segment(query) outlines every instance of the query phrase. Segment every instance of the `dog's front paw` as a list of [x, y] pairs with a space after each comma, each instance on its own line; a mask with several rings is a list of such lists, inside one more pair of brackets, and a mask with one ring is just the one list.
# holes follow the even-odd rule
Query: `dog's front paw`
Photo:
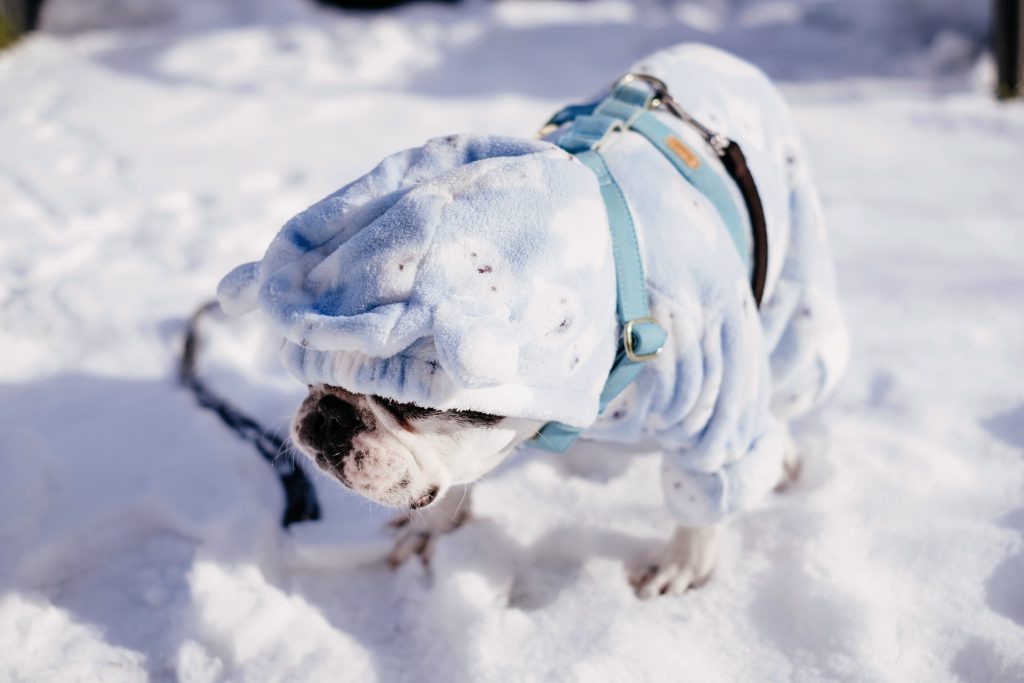
[[659, 595], [676, 595], [704, 584], [711, 575], [714, 565], [718, 531], [716, 526], [710, 527], [678, 527], [670, 540], [655, 561], [644, 566], [633, 573], [630, 580], [639, 598], [646, 599]]
[[470, 517], [470, 498], [468, 486], [456, 486], [449, 490], [443, 498], [429, 507], [396, 518], [390, 523], [390, 527], [396, 531], [396, 540], [386, 559], [388, 565], [393, 569], [398, 567], [414, 555], [418, 556], [423, 564], [427, 565], [438, 540], [444, 535], [460, 527]]

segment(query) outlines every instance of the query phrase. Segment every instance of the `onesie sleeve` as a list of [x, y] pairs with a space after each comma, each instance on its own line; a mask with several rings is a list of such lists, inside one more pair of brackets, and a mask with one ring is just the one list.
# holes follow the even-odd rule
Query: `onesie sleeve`
[[674, 447], [666, 449], [662, 471], [662, 485], [667, 504], [677, 521], [684, 526], [712, 525], [757, 504], [778, 483], [789, 441], [786, 429], [770, 412], [770, 371], [761, 327], [752, 298], [747, 292], [715, 315], [706, 319], [701, 331], [692, 341], [698, 347], [680, 355], [685, 364], [677, 370], [685, 382], [693, 385], [693, 397], [675, 428], [681, 431]]
[[680, 525], [694, 527], [713, 525], [754, 506], [778, 483], [789, 441], [786, 431], [774, 417], [766, 416], [766, 429], [752, 441], [748, 450], [739, 458], [708, 472], [690, 469], [685, 466], [685, 454], [667, 452], [662, 467], [662, 485], [667, 504], [673, 516]]

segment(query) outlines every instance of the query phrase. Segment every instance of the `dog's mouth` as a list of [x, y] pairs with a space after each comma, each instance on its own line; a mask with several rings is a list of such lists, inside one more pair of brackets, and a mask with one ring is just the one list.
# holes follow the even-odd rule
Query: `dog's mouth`
[[419, 509], [428, 506], [436, 500], [440, 491], [440, 487], [436, 486], [432, 486], [426, 494], [418, 499], [412, 502], [410, 506], [411, 509]]

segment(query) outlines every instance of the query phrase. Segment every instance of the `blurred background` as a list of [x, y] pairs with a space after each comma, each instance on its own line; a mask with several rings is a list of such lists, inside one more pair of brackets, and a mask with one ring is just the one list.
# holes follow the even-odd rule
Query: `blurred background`
[[[563, 54], [566, 44], [576, 45], [571, 36], [562, 35], [559, 40], [544, 40], [557, 32], [541, 28], [572, 25], [576, 16], [589, 26], [592, 39], [599, 39], [617, 27], [632, 25], [649, 30], [651, 43], [699, 39], [718, 44], [755, 59], [780, 50], [764, 65], [775, 77], [804, 77], [834, 72], [841, 63], [845, 74], [920, 74], [922, 70], [957, 71], [984, 51], [999, 52], [1005, 61], [1019, 63], [1020, 7], [1019, 0], [863, 0], [859, 2], [824, 0], [581, 0], [574, 6], [540, 0], [450, 0], [447, 21], [464, 21], [462, 30], [447, 37], [454, 54], [445, 57], [472, 61], [473, 24], [494, 24], [506, 28], [504, 40], [520, 39], [527, 65], [536, 67]], [[9, 43], [20, 33], [34, 28], [61, 34], [128, 28], [177, 30], [201, 24], [208, 28], [276, 23], [293, 34], [300, 24], [322, 24], [328, 34], [333, 16], [313, 5], [313, 0], [218, 0], [1, 0], [0, 5], [0, 40]], [[319, 6], [363, 11], [345, 16], [375, 24], [372, 13], [414, 3], [410, 0], [320, 0]], [[437, 42], [445, 31], [423, 27], [406, 37], [412, 47], [432, 32]], [[518, 83], [504, 83], [497, 73], [490, 79], [512, 90]], [[413, 10], [401, 15], [410, 20], [427, 18]], [[422, 55], [426, 68], [437, 48]], [[793, 41], [796, 26], [803, 29], [798, 42]], [[789, 63], [796, 54], [802, 64]]]

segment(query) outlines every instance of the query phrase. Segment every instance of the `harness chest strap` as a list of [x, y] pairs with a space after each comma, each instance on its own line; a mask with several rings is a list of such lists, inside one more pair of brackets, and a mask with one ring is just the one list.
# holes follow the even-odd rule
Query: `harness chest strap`
[[[608, 215], [616, 274], [617, 312], [622, 329], [622, 336], [614, 362], [600, 396], [599, 411], [602, 415], [608, 403], [635, 379], [645, 363], [659, 354], [667, 338], [665, 331], [649, 314], [642, 265], [633, 220], [624, 196], [599, 150], [611, 135], [619, 131], [632, 130], [642, 135], [669, 160], [681, 175], [705, 195], [720, 213], [734, 243], [748, 265], [754, 299], [760, 304], [767, 268], [767, 243], [764, 216], [759, 196], [739, 146], [708, 130], [681, 110], [658, 79], [641, 75], [627, 75], [615, 85], [610, 96], [595, 105], [574, 105], [557, 112], [542, 130], [542, 134], [571, 121], [573, 125], [557, 141], [560, 147], [573, 154], [596, 174]], [[655, 104], [665, 105], [674, 115], [694, 126], [722, 158], [723, 164], [744, 197], [752, 232], [749, 236], [726, 186], [706, 161], [649, 111]], [[536, 435], [532, 445], [548, 450], [562, 452], [569, 449], [582, 429], [550, 421]]]
[[[595, 150], [585, 150], [576, 154], [577, 158], [595, 172], [599, 181], [601, 195], [608, 213], [615, 266], [617, 291], [617, 313], [622, 326], [622, 335], [615, 359], [600, 396], [599, 412], [603, 413], [608, 403], [631, 383], [643, 368], [643, 363], [659, 355], [667, 338], [664, 329], [650, 316], [641, 260], [633, 221], [623, 194], [599, 152]], [[534, 438], [533, 444], [546, 450], [564, 452], [574, 443], [582, 429], [556, 422], [547, 422]]]

